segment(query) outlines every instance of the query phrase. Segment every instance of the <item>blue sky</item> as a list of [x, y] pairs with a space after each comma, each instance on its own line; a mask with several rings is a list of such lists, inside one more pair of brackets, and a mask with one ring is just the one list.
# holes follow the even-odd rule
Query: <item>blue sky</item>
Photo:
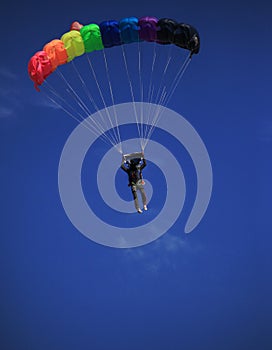
[[[2, 54], [0, 64], [0, 162], [1, 166], [0, 301], [0, 347], [5, 350], [44, 349], [90, 349], [94, 350], [115, 349], [222, 349], [270, 349], [272, 344], [270, 327], [271, 321], [271, 225], [269, 211], [271, 199], [271, 149], [272, 135], [270, 91], [271, 83], [270, 56], [271, 6], [265, 2], [229, 2], [197, 1], [180, 3], [155, 1], [131, 3], [120, 1], [91, 4], [87, 2], [68, 4], [49, 0], [46, 5], [28, 1], [18, 4], [5, 4], [1, 11]], [[86, 23], [114, 18], [118, 19], [132, 15], [138, 17], [145, 15], [174, 18], [191, 24], [198, 28], [201, 38], [201, 53], [193, 59], [168, 107], [183, 115], [195, 128], [205, 143], [212, 163], [214, 179], [212, 198], [204, 218], [191, 234], [185, 235], [183, 231], [191, 207], [195, 184], [192, 167], [184, 152], [189, 197], [179, 218], [169, 231], [153, 243], [134, 249], [114, 249], [97, 244], [86, 238], [71, 224], [63, 209], [58, 190], [58, 165], [65, 142], [77, 124], [60, 110], [50, 108], [35, 90], [27, 74], [28, 59], [47, 42], [68, 30], [70, 23], [76, 20]], [[146, 168], [146, 177], [153, 181], [153, 191], [165, 192], [154, 176], [155, 166], [151, 165]], [[88, 152], [87, 159], [91, 162], [99, 154], [100, 149], [93, 155]], [[93, 175], [87, 167], [84, 174], [86, 182]], [[126, 179], [121, 177], [125, 187], [123, 196], [127, 196]], [[162, 135], [162, 142], [170, 142], [167, 135]], [[130, 214], [134, 223], [139, 218], [135, 214]], [[151, 208], [147, 215], [155, 215]], [[117, 220], [113, 212], [110, 220]]]

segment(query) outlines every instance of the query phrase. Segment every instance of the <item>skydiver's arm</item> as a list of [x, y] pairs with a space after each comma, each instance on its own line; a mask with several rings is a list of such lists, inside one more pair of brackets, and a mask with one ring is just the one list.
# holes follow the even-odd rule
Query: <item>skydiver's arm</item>
[[125, 165], [125, 157], [123, 156], [122, 158], [121, 169], [125, 171], [126, 172], [128, 172], [128, 169]]
[[121, 164], [121, 169], [125, 171], [126, 172], [128, 172], [128, 168], [126, 167], [124, 163]]
[[143, 163], [140, 167], [140, 171], [141, 170], [147, 165], [147, 163], [145, 159], [144, 157], [143, 159]]

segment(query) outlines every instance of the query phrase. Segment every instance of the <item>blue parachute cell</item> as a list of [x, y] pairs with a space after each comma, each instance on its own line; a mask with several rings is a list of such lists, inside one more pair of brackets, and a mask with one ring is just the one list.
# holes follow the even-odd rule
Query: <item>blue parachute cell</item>
[[120, 34], [119, 22], [114, 20], [109, 20], [111, 21], [105, 21], [101, 23], [99, 25], [102, 38], [102, 41], [105, 48], [109, 48], [115, 46], [121, 45], [122, 43], [121, 37]]
[[121, 35], [121, 39], [123, 43], [128, 44], [126, 43], [138, 42], [139, 40], [139, 33], [138, 18], [134, 17], [128, 17], [130, 18], [125, 18], [119, 21], [119, 26]]

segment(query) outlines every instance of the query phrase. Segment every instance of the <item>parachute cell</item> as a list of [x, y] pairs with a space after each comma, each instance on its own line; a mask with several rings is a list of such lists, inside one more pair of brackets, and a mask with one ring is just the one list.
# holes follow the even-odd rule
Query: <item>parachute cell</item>
[[80, 30], [83, 26], [82, 24], [77, 21], [75, 21], [71, 24], [70, 28], [70, 32], [71, 30], [75, 30], [80, 31]]
[[81, 35], [79, 31], [74, 30], [70, 30], [72, 31], [66, 33], [62, 35], [61, 40], [63, 42], [67, 52], [68, 57], [67, 61], [69, 62], [75, 58], [77, 56], [84, 54], [85, 50], [84, 43]]
[[158, 19], [154, 17], [144, 17], [140, 18], [138, 23], [139, 27], [139, 38], [142, 40], [150, 42], [153, 42], [157, 40], [157, 27]]
[[39, 91], [38, 86], [42, 84], [46, 78], [50, 75], [53, 70], [52, 67], [50, 60], [45, 51], [38, 51], [30, 60], [28, 66], [28, 72], [30, 77], [34, 83], [35, 88]]
[[67, 52], [64, 46], [64, 43], [60, 40], [57, 39], [53, 40], [44, 46], [43, 51], [45, 51], [50, 61], [52, 66], [52, 70], [56, 70], [57, 66], [67, 63], [68, 57]]
[[103, 44], [105, 48], [109, 48], [115, 46], [121, 45], [122, 43], [120, 34], [120, 30], [118, 21], [112, 20], [110, 21], [105, 21], [100, 24], [100, 28], [102, 39]]
[[119, 23], [121, 38], [122, 42], [126, 44], [139, 41], [139, 34], [138, 19], [135, 17], [128, 17], [130, 18], [125, 18], [120, 21]]
[[102, 50], [104, 47], [102, 41], [100, 29], [98, 25], [96, 24], [91, 24], [84, 26], [80, 29], [80, 33], [82, 37], [84, 43], [85, 51], [87, 52], [91, 52], [97, 50]]
[[174, 34], [174, 44], [182, 48], [190, 50], [191, 52], [196, 54], [199, 52], [199, 48], [200, 44], [199, 35], [195, 28], [186, 24], [180, 23], [177, 27]]
[[189, 34], [188, 46], [187, 47], [192, 53], [197, 54], [199, 53], [200, 45], [200, 40], [198, 31], [192, 26], [191, 26], [184, 24], [182, 25], [186, 26]]
[[158, 43], [163, 44], [170, 44], [174, 42], [174, 34], [178, 24], [177, 22], [171, 19], [165, 18], [158, 20], [157, 41]]

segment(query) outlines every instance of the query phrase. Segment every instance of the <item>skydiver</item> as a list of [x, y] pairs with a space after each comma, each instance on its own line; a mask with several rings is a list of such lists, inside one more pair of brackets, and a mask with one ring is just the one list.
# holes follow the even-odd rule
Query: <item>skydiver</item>
[[147, 211], [147, 200], [144, 188], [144, 183], [142, 175], [142, 171], [143, 169], [146, 165], [146, 161], [144, 157], [144, 155], [142, 159], [131, 159], [130, 161], [126, 161], [126, 159], [124, 155], [122, 158], [121, 170], [122, 168], [128, 175], [129, 182], [128, 186], [132, 187], [131, 188], [132, 193], [134, 201], [135, 209], [136, 207], [137, 212], [141, 214], [142, 212], [141, 208], [140, 208], [137, 194], [137, 190], [139, 190], [140, 191], [143, 204], [143, 209]]

